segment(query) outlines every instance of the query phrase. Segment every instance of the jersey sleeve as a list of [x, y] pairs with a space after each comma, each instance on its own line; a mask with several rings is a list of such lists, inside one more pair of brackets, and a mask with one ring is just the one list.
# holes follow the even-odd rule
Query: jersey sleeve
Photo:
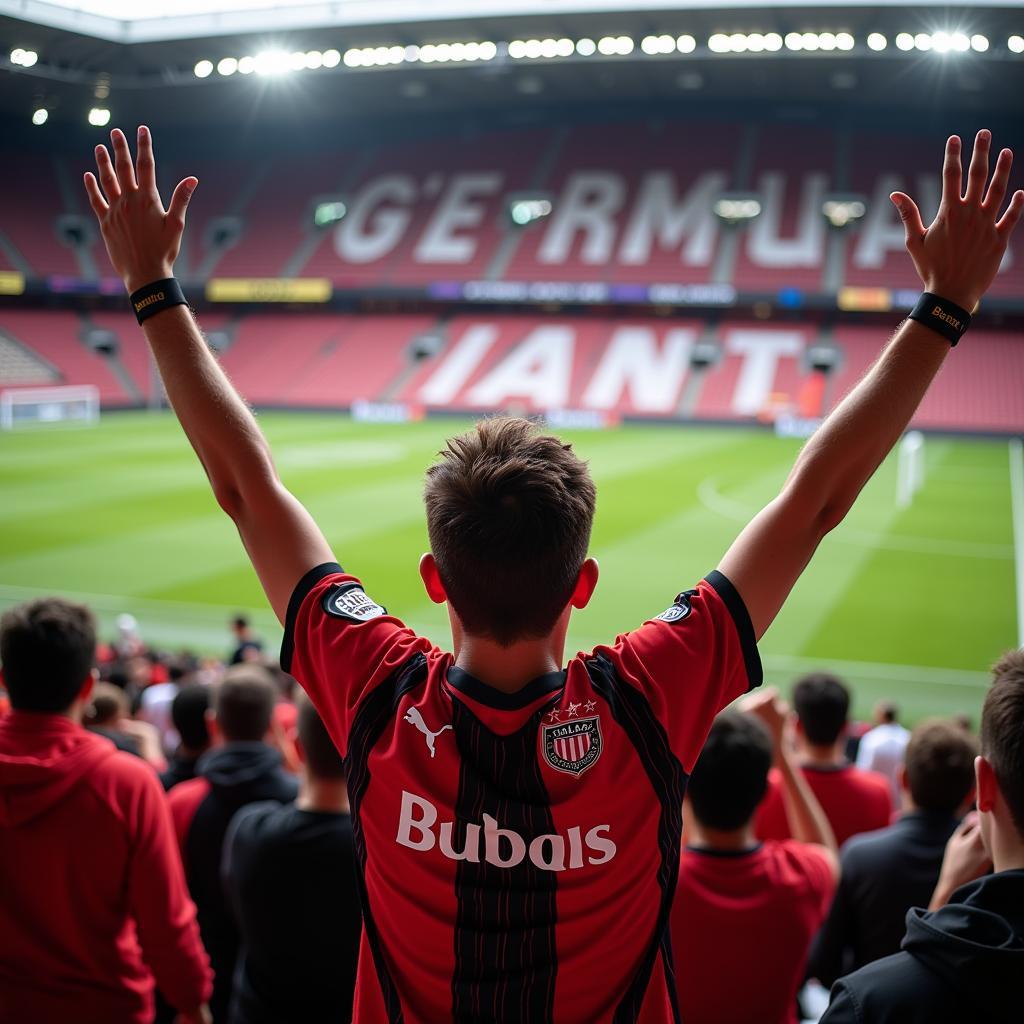
[[325, 563], [309, 571], [298, 583], [289, 603], [281, 652], [281, 667], [295, 678], [311, 698], [340, 752], [345, 756], [351, 722], [363, 697], [398, 671], [418, 653], [425, 654], [433, 648], [429, 641], [420, 637], [365, 594], [361, 582], [334, 563]]
[[625, 680], [640, 689], [668, 736], [670, 747], [687, 772], [691, 771], [716, 714], [740, 695], [762, 683], [762, 669], [750, 617], [737, 591], [723, 574], [714, 570], [693, 590], [680, 593], [670, 607], [635, 630], [618, 638], [614, 647], [599, 650]]

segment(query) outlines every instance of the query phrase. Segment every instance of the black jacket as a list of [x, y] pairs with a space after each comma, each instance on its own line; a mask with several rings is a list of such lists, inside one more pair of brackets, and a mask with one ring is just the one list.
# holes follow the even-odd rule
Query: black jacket
[[169, 760], [167, 769], [160, 774], [160, 780], [166, 792], [176, 785], [189, 780], [195, 777], [198, 763], [202, 755], [191, 757], [182, 756], [178, 751]]
[[207, 779], [211, 789], [198, 806], [188, 828], [184, 844], [184, 860], [190, 892], [196, 905], [201, 934], [215, 972], [214, 993], [210, 1003], [215, 1022], [226, 1021], [239, 938], [232, 914], [226, 904], [220, 873], [223, 842], [230, 820], [241, 807], [259, 801], [291, 802], [297, 797], [298, 782], [282, 769], [280, 753], [264, 743], [236, 742], [209, 751], [197, 764], [197, 775]]
[[844, 845], [840, 854], [841, 874], [830, 912], [810, 951], [807, 973], [827, 986], [847, 973], [899, 951], [906, 928], [906, 912], [915, 906], [927, 906], [937, 881], [947, 841], [958, 823], [952, 815], [917, 811], [906, 814], [886, 828], [852, 837]]
[[992, 874], [958, 889], [947, 905], [934, 913], [915, 908], [907, 914], [907, 932], [900, 952], [871, 964], [838, 981], [832, 988], [830, 1005], [820, 1024], [1018, 1024], [1024, 1017], [1024, 869]]

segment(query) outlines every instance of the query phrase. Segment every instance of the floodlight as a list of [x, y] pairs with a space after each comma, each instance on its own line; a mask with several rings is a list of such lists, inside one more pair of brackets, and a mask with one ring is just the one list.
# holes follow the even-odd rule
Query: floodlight
[[103, 108], [91, 108], [88, 113], [87, 118], [89, 124], [95, 127], [103, 127], [107, 125], [111, 118], [111, 113], [109, 109]]
[[[484, 41], [479, 44], [479, 57], [483, 60], [493, 60], [497, 54], [497, 44], [493, 41]], [[572, 40], [566, 40], [562, 41], [569, 44], [567, 56], [572, 54]]]
[[326, 228], [341, 221], [347, 213], [347, 207], [345, 203], [339, 200], [318, 203], [315, 208], [313, 217], [315, 228]]
[[594, 40], [587, 38], [582, 38], [576, 41], [576, 52], [583, 56], [593, 55], [597, 49], [597, 45]]
[[553, 209], [553, 205], [549, 197], [543, 196], [529, 196], [521, 195], [516, 197], [510, 197], [507, 208], [508, 215], [512, 223], [518, 227], [525, 227], [550, 215]]
[[818, 42], [820, 50], [830, 51], [837, 48], [837, 38], [835, 34], [830, 32], [823, 32], [818, 37]]
[[867, 40], [867, 44], [870, 49], [877, 52], [886, 49], [887, 45], [887, 39], [882, 33], [873, 32], [868, 35]]
[[909, 51], [913, 49], [915, 44], [914, 36], [908, 33], [904, 32], [898, 34], [895, 41], [897, 48], [903, 51]]
[[919, 32], [914, 37], [914, 46], [921, 51], [929, 51], [932, 47], [932, 38], [930, 34], [923, 32]]
[[771, 31], [764, 36], [764, 41], [765, 49], [771, 52], [776, 52], [782, 49], [783, 43], [783, 39], [781, 35]]
[[684, 34], [678, 37], [675, 42], [676, 48], [680, 53], [692, 53], [696, 47], [696, 40], [692, 35]]
[[1007, 45], [1011, 52], [1018, 54], [1024, 52], [1024, 37], [1017, 35], [1011, 35], [1008, 40]]
[[981, 34], [975, 34], [970, 37], [971, 48], [977, 52], [986, 52], [989, 48], [989, 41], [987, 37]]
[[803, 36], [797, 32], [790, 32], [786, 34], [784, 41], [787, 48], [794, 51], [800, 51], [803, 47]]
[[729, 36], [723, 33], [715, 33], [708, 39], [708, 49], [715, 53], [728, 53], [731, 47], [731, 42]]
[[[339, 51], [335, 49], [329, 49], [323, 52], [322, 58], [324, 67], [329, 68], [333, 68], [338, 66], [341, 60], [341, 56]], [[239, 70], [242, 70], [241, 65]]]
[[855, 45], [855, 40], [852, 34], [845, 32], [840, 32], [836, 34], [836, 45], [839, 50], [844, 51], [849, 51], [853, 49]]
[[20, 67], [29, 68], [35, 65], [38, 60], [38, 53], [33, 50], [22, 48], [14, 48], [10, 54], [10, 62], [15, 65]]
[[714, 203], [712, 208], [715, 215], [721, 220], [730, 225], [737, 225], [757, 217], [762, 209], [760, 199], [755, 193], [728, 192], [720, 195]]
[[970, 48], [971, 43], [969, 38], [963, 31], [957, 31], [952, 34], [952, 47], [957, 52], [967, 52]]
[[862, 197], [837, 195], [826, 197], [821, 208], [823, 216], [833, 227], [841, 228], [862, 218], [866, 212], [866, 204]]
[[217, 70], [220, 75], [226, 77], [235, 73], [238, 69], [238, 60], [233, 57], [225, 57], [218, 62], [217, 66]]
[[255, 73], [262, 76], [276, 76], [288, 73], [291, 69], [291, 54], [281, 50], [267, 50], [259, 53], [255, 56]]
[[47, 122], [48, 118], [48, 110], [45, 108], [37, 108], [33, 113], [31, 119], [33, 125], [37, 126], [41, 126]]
[[212, 61], [204, 59], [197, 62], [194, 67], [194, 73], [197, 78], [206, 78], [213, 72], [214, 68]]

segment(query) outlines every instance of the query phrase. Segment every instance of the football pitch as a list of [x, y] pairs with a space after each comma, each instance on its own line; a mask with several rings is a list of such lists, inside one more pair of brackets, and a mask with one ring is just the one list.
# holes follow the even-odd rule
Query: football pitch
[[[1018, 641], [1010, 451], [1005, 441], [929, 438], [925, 443], [925, 483], [908, 510], [896, 508], [896, 458], [884, 463], [843, 525], [828, 538], [761, 644], [767, 679], [786, 688], [799, 673], [829, 667], [854, 684], [857, 712], [863, 716], [880, 695], [898, 698], [908, 719], [967, 711], [976, 721], [991, 662]], [[232, 525], [216, 506], [198, 462], [170, 413], [106, 414], [96, 428], [39, 428], [0, 436], [0, 608], [46, 593], [64, 593], [93, 605], [108, 636], [117, 613], [132, 612], [150, 644], [222, 654], [229, 648], [228, 618], [245, 609], [270, 647], [281, 637]], [[563, 432], [590, 462], [598, 487], [598, 508], [591, 549], [601, 565], [601, 581], [590, 607], [574, 616], [569, 651], [588, 650], [660, 612], [715, 565], [745, 521], [779, 490], [800, 443], [745, 429], [630, 425], [603, 432]], [[439, 643], [448, 643], [447, 613], [427, 600], [417, 574], [417, 559], [427, 544], [421, 497], [422, 474], [447, 435], [465, 428], [469, 421], [437, 418], [402, 426], [358, 424], [341, 415], [266, 413], [261, 416], [283, 478], [314, 514], [346, 569], [359, 575], [372, 598]]]

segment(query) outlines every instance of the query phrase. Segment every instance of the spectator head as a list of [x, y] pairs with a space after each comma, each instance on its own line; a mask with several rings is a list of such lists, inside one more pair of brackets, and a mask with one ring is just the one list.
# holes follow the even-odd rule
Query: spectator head
[[13, 709], [46, 713], [68, 713], [78, 701], [87, 701], [93, 683], [96, 642], [95, 619], [87, 607], [57, 598], [43, 598], [9, 609], [0, 619], [0, 662], [5, 686]]
[[897, 704], [889, 700], [881, 700], [876, 704], [874, 712], [874, 719], [877, 725], [888, 724], [894, 724], [898, 722], [899, 713], [899, 709]]
[[96, 682], [92, 690], [91, 697], [83, 718], [85, 725], [93, 727], [114, 727], [122, 719], [130, 716], [130, 703], [125, 691], [107, 682]]
[[974, 762], [977, 750], [972, 738], [953, 722], [941, 720], [930, 720], [921, 723], [913, 730], [905, 752], [905, 762], [902, 772], [902, 785], [909, 793], [915, 807], [920, 810], [953, 815], [960, 809], [972, 793], [974, 786]]
[[570, 606], [581, 608], [587, 604], [597, 580], [597, 563], [586, 558], [597, 493], [587, 467], [563, 441], [539, 433], [535, 425], [521, 418], [494, 418], [479, 422], [472, 431], [449, 440], [426, 476], [425, 501], [431, 553], [422, 557], [420, 569], [429, 597], [439, 603], [448, 601], [456, 629], [508, 646], [521, 639], [545, 637], [553, 632]]
[[819, 747], [831, 747], [841, 738], [847, 725], [850, 699], [849, 689], [836, 677], [826, 673], [814, 673], [804, 677], [797, 682], [793, 691], [793, 706], [797, 716], [798, 731], [809, 745]]
[[772, 739], [766, 727], [751, 715], [735, 711], [725, 711], [716, 718], [691, 775], [687, 789], [687, 799], [698, 823], [704, 827], [721, 831], [733, 831], [746, 827], [767, 790], [767, 780], [773, 757]]
[[1007, 652], [993, 668], [994, 682], [985, 699], [981, 720], [981, 755], [976, 762], [977, 784], [977, 800], [983, 839], [998, 872], [1010, 850], [1017, 859], [1024, 848], [1024, 650]]
[[231, 624], [233, 632], [240, 638], [244, 638], [248, 634], [250, 626], [248, 618], [240, 614], [234, 617]]
[[182, 687], [175, 696], [171, 708], [171, 715], [174, 728], [178, 732], [182, 746], [194, 752], [200, 752], [209, 747], [211, 740], [207, 719], [210, 700], [209, 688], [198, 684], [189, 684]]
[[276, 696], [275, 687], [266, 669], [254, 664], [240, 664], [229, 668], [217, 687], [214, 699], [214, 720], [216, 730], [226, 742], [258, 742], [263, 741], [270, 727]]
[[168, 681], [180, 685], [184, 685], [189, 681], [189, 677], [195, 673], [198, 667], [198, 661], [194, 654], [184, 651], [169, 659], [167, 665]]
[[313, 778], [326, 781], [344, 781], [346, 777], [343, 761], [313, 703], [304, 696], [299, 699], [297, 724], [298, 732], [298, 748], [309, 775]]

